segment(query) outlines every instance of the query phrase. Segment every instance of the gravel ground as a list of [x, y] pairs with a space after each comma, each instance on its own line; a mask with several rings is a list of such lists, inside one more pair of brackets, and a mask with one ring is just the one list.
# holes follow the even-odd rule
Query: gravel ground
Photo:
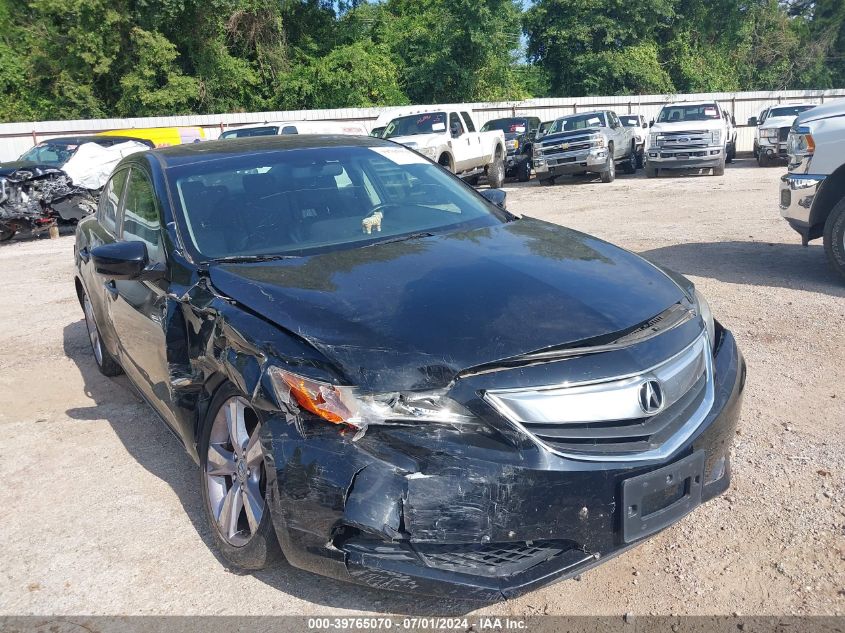
[[573, 581], [555, 584], [509, 602], [483, 605], [380, 592], [321, 578], [283, 564], [269, 571], [247, 575], [234, 573], [214, 554], [201, 510], [197, 470], [180, 446], [123, 379], [104, 379], [94, 367], [72, 281], [72, 237], [14, 242], [0, 247], [0, 321], [0, 427], [6, 440], [0, 450], [0, 502], [8, 514], [0, 530], [0, 614], [296, 614], [363, 613], [532, 615], [537, 614], [845, 614], [845, 371], [845, 284], [828, 268], [819, 242], [806, 249], [777, 213], [777, 180], [783, 168], [761, 169], [748, 159], [731, 165], [723, 178], [697, 176], [645, 179], [641, 172], [607, 185], [582, 179], [545, 189], [533, 182], [508, 185], [510, 208], [597, 235], [688, 274], [706, 294], [717, 317], [735, 333], [748, 362], [747, 394], [734, 454], [733, 489], [648, 542]]

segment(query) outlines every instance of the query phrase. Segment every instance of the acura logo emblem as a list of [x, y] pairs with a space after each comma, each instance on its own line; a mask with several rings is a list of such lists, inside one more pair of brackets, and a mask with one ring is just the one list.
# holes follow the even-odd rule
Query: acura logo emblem
[[664, 394], [660, 383], [656, 380], [648, 380], [641, 385], [639, 392], [639, 403], [642, 410], [645, 414], [652, 415], [656, 414], [664, 407]]

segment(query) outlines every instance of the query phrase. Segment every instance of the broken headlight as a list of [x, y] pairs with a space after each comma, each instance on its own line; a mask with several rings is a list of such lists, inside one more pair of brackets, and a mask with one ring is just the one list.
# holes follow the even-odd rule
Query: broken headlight
[[377, 393], [361, 393], [354, 387], [334, 385], [304, 377], [274, 366], [268, 372], [275, 392], [280, 404], [292, 404], [328, 422], [363, 430], [374, 424], [410, 424], [424, 422], [457, 425], [477, 423], [476, 419], [457, 403], [445, 396], [444, 391]]
[[696, 289], [694, 292], [694, 296], [696, 309], [704, 322], [707, 332], [711, 347], [715, 347], [715, 324], [713, 315], [708, 302], [700, 292]]

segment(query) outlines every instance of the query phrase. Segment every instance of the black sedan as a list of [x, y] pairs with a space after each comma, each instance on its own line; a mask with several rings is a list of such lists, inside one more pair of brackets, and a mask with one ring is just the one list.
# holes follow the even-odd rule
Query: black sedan
[[714, 320], [705, 301], [687, 280], [596, 238], [504, 210], [504, 192], [488, 190], [484, 197], [424, 157], [388, 141], [369, 137], [281, 136], [187, 145], [131, 155], [119, 163], [101, 197], [98, 213], [78, 223], [75, 283], [97, 365], [106, 376], [124, 372], [199, 464], [203, 502], [219, 550], [232, 565], [256, 571], [283, 554], [293, 566], [380, 588], [497, 600], [578, 573], [640, 542], [729, 488], [729, 450], [739, 416], [746, 367], [732, 335]]

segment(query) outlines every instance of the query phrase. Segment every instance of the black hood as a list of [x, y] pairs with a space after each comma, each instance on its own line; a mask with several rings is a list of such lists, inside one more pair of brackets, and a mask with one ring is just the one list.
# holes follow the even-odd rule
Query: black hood
[[588, 128], [583, 128], [578, 130], [566, 131], [546, 135], [542, 137], [542, 143], [545, 144], [552, 143], [556, 141], [564, 140], [568, 138], [582, 136], [586, 134], [601, 131], [601, 127], [592, 127]]
[[39, 177], [51, 173], [56, 173], [61, 172], [61, 169], [54, 166], [27, 161], [11, 161], [9, 162], [0, 163], [0, 177], [15, 179], [16, 172], [21, 171], [31, 172], [34, 177]]
[[528, 218], [489, 228], [265, 263], [210, 265], [211, 282], [222, 293], [308, 341], [339, 367], [352, 383], [374, 391], [441, 388], [464, 369], [546, 348], [620, 332], [648, 320], [683, 298], [682, 290], [656, 267], [637, 256], [595, 238], [552, 224]]

